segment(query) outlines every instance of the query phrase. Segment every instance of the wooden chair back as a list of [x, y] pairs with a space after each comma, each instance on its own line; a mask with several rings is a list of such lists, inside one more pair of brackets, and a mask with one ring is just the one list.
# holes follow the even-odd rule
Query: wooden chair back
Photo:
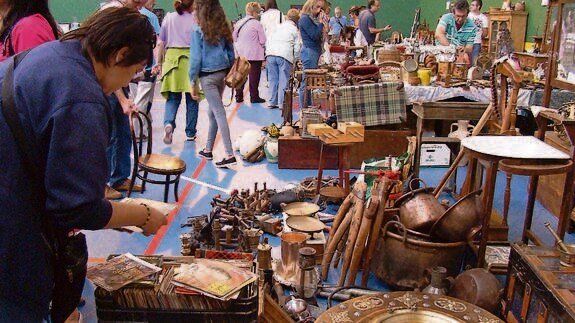
[[[516, 114], [517, 102], [522, 81], [522, 77], [513, 67], [508, 61], [504, 61], [493, 66], [492, 71], [492, 102], [495, 108], [495, 112], [488, 124], [489, 133], [507, 135], [515, 135], [517, 132], [515, 127], [516, 123]], [[499, 86], [497, 86], [497, 78], [500, 78]], [[511, 85], [511, 91], [509, 91], [509, 85]]]

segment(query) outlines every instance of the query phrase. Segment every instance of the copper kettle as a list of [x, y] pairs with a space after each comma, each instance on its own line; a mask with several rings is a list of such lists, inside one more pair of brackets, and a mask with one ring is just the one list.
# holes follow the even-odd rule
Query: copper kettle
[[[445, 211], [445, 209], [432, 193], [433, 189], [432, 187], [427, 187], [424, 181], [418, 178], [415, 178], [410, 181], [409, 186], [411, 191], [401, 196], [395, 203], [395, 207], [399, 207], [399, 211], [400, 221], [405, 227], [409, 229], [427, 233], [431, 227]], [[424, 188], [414, 189], [414, 185], [418, 182], [423, 183]]]

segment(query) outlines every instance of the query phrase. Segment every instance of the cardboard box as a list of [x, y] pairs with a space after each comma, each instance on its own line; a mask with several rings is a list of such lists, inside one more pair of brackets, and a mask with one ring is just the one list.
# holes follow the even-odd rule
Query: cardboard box
[[446, 144], [421, 144], [421, 151], [420, 166], [448, 167], [450, 164], [451, 151]]

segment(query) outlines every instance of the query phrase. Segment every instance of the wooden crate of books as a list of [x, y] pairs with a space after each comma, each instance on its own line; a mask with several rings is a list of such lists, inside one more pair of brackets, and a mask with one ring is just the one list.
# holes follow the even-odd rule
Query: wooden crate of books
[[[157, 265], [162, 268], [162, 274], [148, 279], [134, 282], [114, 291], [108, 291], [101, 287], [95, 289], [96, 311], [99, 322], [133, 321], [144, 322], [229, 322], [233, 321], [242, 322], [256, 322], [258, 313], [258, 291], [252, 254], [220, 252], [206, 252], [205, 258], [187, 257], [145, 256], [141, 258]], [[208, 269], [217, 267], [218, 275], [230, 275], [235, 278], [235, 270], [249, 273], [249, 279], [243, 280], [234, 285], [237, 289], [222, 290], [220, 284], [210, 291], [199, 288], [192, 290], [192, 277], [196, 277], [197, 269], [205, 273]], [[206, 257], [217, 257], [225, 259], [225, 263], [217, 260], [218, 266], [211, 266], [215, 260]], [[218, 292], [222, 292], [219, 298], [205, 296], [211, 292], [214, 296]], [[171, 282], [181, 281], [180, 285], [176, 285]], [[176, 269], [187, 268], [178, 273]], [[179, 276], [186, 273], [192, 276]], [[220, 282], [227, 280], [220, 277]]]

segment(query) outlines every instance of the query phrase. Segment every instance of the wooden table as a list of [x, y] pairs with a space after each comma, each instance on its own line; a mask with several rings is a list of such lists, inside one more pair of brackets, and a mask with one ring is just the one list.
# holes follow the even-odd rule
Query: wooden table
[[421, 156], [421, 147], [422, 143], [459, 143], [459, 139], [455, 138], [441, 137], [423, 137], [423, 126], [425, 120], [479, 120], [488, 104], [477, 102], [426, 102], [422, 103], [414, 103], [412, 111], [417, 117], [416, 132], [417, 148], [415, 153], [413, 166], [415, 178], [419, 177], [420, 162]]
[[[462, 139], [461, 144], [465, 153], [469, 158], [468, 171], [462, 194], [475, 190], [483, 181], [482, 190], [483, 211], [482, 220], [482, 233], [489, 232], [490, 220], [492, 210], [496, 179], [499, 163], [503, 161], [515, 161], [522, 165], [537, 167], [544, 172], [540, 175], [547, 175], [546, 168], [570, 160], [570, 156], [549, 145], [535, 137], [529, 136], [473, 136]], [[537, 182], [531, 183], [536, 176], [531, 176], [528, 196], [525, 226], [523, 239], [525, 239], [530, 222], [533, 215], [533, 208], [528, 207], [534, 204]], [[485, 264], [485, 250], [489, 238], [487, 234], [482, 234], [477, 251], [477, 266], [482, 268]], [[565, 231], [565, 225], [560, 219], [557, 233], [562, 237]], [[477, 168], [477, 161], [485, 167], [485, 176], [481, 176]], [[533, 238], [533, 234], [528, 237]]]

